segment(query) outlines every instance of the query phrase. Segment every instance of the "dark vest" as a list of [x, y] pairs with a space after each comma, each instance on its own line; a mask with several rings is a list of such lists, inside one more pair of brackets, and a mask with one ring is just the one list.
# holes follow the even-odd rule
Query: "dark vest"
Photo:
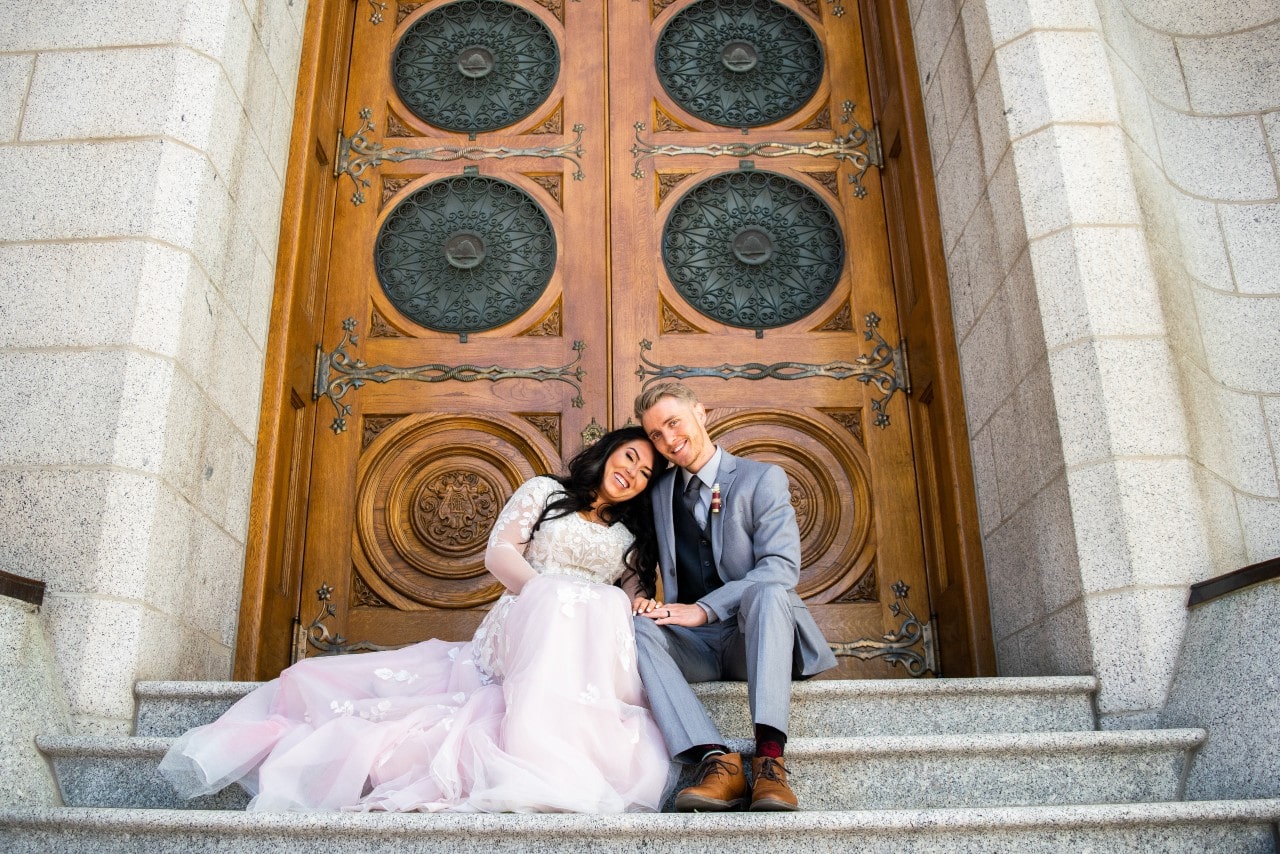
[[677, 602], [684, 604], [693, 604], [710, 592], [722, 586], [723, 582], [716, 571], [710, 536], [710, 514], [708, 518], [708, 526], [705, 530], [699, 529], [695, 517], [685, 506], [679, 478], [677, 473], [672, 505], [675, 542], [678, 593]]

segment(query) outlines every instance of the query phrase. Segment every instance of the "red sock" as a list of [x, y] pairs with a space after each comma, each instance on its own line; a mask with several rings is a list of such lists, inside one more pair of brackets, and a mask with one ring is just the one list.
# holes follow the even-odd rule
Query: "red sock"
[[756, 757], [765, 757], [782, 758], [787, 738], [786, 734], [770, 726], [758, 723], [755, 728], [756, 734]]

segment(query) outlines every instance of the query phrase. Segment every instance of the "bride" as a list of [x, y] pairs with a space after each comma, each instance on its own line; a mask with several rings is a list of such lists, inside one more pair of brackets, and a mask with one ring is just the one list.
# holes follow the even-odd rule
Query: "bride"
[[[648, 487], [666, 465], [639, 427], [625, 427], [605, 435], [570, 461], [567, 476], [536, 476], [518, 488], [495, 522], [485, 555], [485, 567], [507, 587], [469, 642], [428, 641], [386, 652], [304, 659], [243, 698], [214, 723], [191, 730], [176, 741], [161, 763], [160, 769], [184, 798], [212, 793], [236, 781], [252, 794], [249, 810], [536, 811], [610, 812], [659, 810], [670, 765], [664, 744], [646, 705], [636, 667], [631, 612], [653, 608], [656, 554]], [[624, 576], [625, 592], [612, 584]]]

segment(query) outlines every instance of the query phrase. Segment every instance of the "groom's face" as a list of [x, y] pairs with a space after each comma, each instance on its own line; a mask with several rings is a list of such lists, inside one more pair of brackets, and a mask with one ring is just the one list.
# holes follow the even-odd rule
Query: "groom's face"
[[690, 404], [672, 397], [662, 397], [642, 416], [642, 426], [659, 452], [673, 464], [696, 473], [714, 454], [714, 446], [705, 427], [706, 415], [704, 407], [699, 403]]

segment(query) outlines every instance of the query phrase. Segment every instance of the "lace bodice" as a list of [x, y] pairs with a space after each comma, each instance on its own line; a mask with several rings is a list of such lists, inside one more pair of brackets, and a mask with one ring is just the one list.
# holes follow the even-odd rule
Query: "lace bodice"
[[[529, 539], [534, 525], [546, 504], [561, 490], [560, 484], [549, 476], [534, 477], [519, 487], [504, 507], [491, 533], [486, 554], [486, 566], [509, 590], [518, 593], [533, 577], [549, 575], [570, 576], [579, 582], [561, 588], [560, 597], [563, 615], [571, 617], [575, 614], [574, 602], [600, 598], [600, 593], [591, 589], [591, 583], [612, 584], [625, 570], [624, 556], [634, 537], [623, 524], [605, 526], [590, 522], [576, 513], [544, 521], [533, 539]], [[516, 597], [509, 591], [498, 599], [473, 635], [472, 658], [485, 682], [504, 678], [508, 642], [502, 628]]]
[[623, 558], [634, 537], [622, 524], [605, 526], [589, 522], [575, 512], [543, 523], [534, 539], [529, 541], [533, 526], [544, 507], [561, 489], [559, 483], [550, 477], [535, 477], [520, 486], [504, 507], [490, 535], [489, 548], [502, 547], [502, 560], [509, 563], [514, 557], [509, 550], [514, 548], [537, 574], [563, 574], [610, 585], [621, 576], [625, 568]]

